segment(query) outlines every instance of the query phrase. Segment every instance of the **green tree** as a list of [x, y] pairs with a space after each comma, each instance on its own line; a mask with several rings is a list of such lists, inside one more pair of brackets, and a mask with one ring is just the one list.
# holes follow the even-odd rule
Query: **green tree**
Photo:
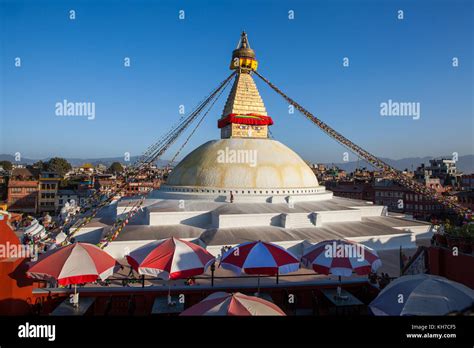
[[123, 171], [123, 167], [121, 163], [119, 162], [113, 162], [109, 168], [108, 171], [111, 173], [119, 173]]
[[63, 176], [70, 170], [72, 169], [72, 167], [70, 163], [65, 159], [63, 158], [56, 157], [52, 158], [46, 163], [45, 170], [55, 172]]
[[40, 160], [36, 162], [32, 165], [35, 168], [37, 168], [41, 170], [47, 170], [46, 165], [47, 167], [47, 162], [42, 162], [44, 161]]
[[0, 161], [0, 166], [4, 168], [3, 169], [8, 171], [12, 170], [12, 163], [10, 161], [4, 160], [5, 161]]

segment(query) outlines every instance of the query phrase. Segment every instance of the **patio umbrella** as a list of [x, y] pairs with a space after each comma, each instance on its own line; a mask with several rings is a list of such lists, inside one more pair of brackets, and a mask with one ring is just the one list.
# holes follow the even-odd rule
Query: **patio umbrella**
[[[215, 262], [215, 257], [202, 247], [191, 242], [172, 237], [164, 240], [154, 241], [136, 249], [126, 256], [128, 262], [132, 268], [140, 274], [154, 276], [166, 280], [170, 280], [187, 278], [202, 274], [206, 271], [209, 266]], [[168, 298], [170, 300], [170, 287], [169, 285]]]
[[402, 276], [393, 281], [379, 293], [379, 295], [370, 303], [369, 307], [374, 314], [379, 316], [388, 315], [393, 316], [418, 315], [445, 315], [451, 312], [461, 311], [474, 305], [474, 291], [466, 286], [443, 277], [426, 274], [419, 274], [417, 275], [408, 275]]
[[117, 261], [104, 251], [95, 245], [77, 242], [51, 251], [43, 255], [38, 261], [31, 263], [27, 272], [27, 276], [34, 279], [49, 280], [53, 279], [57, 280], [58, 284], [65, 286], [70, 285], [74, 285], [75, 293], [75, 302], [77, 305], [77, 284], [93, 282], [99, 279], [104, 280], [113, 274], [116, 269], [120, 266]]
[[305, 252], [301, 260], [304, 266], [308, 268], [312, 268], [315, 272], [322, 274], [332, 274], [338, 276], [339, 280], [338, 294], [340, 293], [341, 277], [343, 276], [347, 277], [355, 273], [359, 275], [366, 275], [377, 270], [382, 264], [375, 250], [369, 248], [361, 244], [343, 240], [328, 240], [316, 244], [308, 248]]
[[128, 262], [132, 268], [140, 274], [153, 276], [161, 278], [165, 280], [170, 280], [187, 278], [204, 273], [211, 264], [215, 261], [215, 257], [202, 247], [191, 242], [172, 237], [167, 239], [154, 241], [136, 249], [126, 256]]
[[256, 316], [260, 315], [271, 316], [285, 316], [285, 313], [277, 306], [273, 303], [257, 297], [252, 296], [248, 296], [238, 292], [236, 293], [217, 292], [210, 295], [200, 302], [184, 311], [179, 315], [186, 316]]
[[232, 270], [238, 274], [244, 273], [249, 274], [254, 274], [258, 275], [258, 293], [260, 288], [260, 275], [273, 275], [290, 273], [298, 270], [300, 266], [298, 258], [282, 247], [274, 244], [260, 241], [253, 241], [240, 244], [228, 250], [222, 257], [219, 265], [226, 269]]

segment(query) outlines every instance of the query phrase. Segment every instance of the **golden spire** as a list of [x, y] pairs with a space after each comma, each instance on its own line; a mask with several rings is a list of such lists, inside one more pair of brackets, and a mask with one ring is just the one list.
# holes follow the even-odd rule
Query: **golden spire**
[[239, 70], [240, 73], [248, 73], [251, 71], [257, 70], [258, 63], [254, 50], [250, 46], [248, 39], [247, 34], [243, 31], [237, 47], [233, 52], [230, 67], [231, 70]]
[[257, 61], [255, 57], [255, 53], [250, 47], [246, 32], [242, 32], [240, 40], [232, 55], [231, 69], [238, 70], [233, 86], [230, 92], [225, 105], [222, 116], [217, 125], [221, 130], [221, 138], [268, 138], [268, 126], [273, 124], [272, 118], [268, 116], [265, 106], [251, 74], [257, 67]]

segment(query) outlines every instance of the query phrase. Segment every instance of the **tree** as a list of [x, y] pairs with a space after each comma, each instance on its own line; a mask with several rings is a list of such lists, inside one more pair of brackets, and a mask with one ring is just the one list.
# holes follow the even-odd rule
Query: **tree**
[[41, 170], [47, 170], [46, 165], [47, 167], [47, 162], [42, 162], [44, 161], [40, 160], [36, 162], [32, 165], [35, 168], [37, 168]]
[[4, 170], [8, 171], [12, 170], [12, 163], [10, 161], [4, 160], [5, 161], [0, 161], [0, 166], [3, 167]]
[[123, 171], [123, 167], [121, 163], [119, 162], [113, 162], [109, 168], [108, 171], [111, 173], [119, 173]]
[[72, 167], [70, 163], [65, 159], [64, 158], [54, 157], [49, 160], [46, 164], [46, 169], [44, 170], [55, 172], [63, 176], [70, 170], [72, 169]]

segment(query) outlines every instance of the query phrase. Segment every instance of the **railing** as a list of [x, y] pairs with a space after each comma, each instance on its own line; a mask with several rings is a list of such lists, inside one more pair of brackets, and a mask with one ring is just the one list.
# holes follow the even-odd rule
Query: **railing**
[[[262, 283], [261, 288], [274, 287], [272, 288], [312, 285], [321, 285], [330, 286], [340, 284], [337, 278], [332, 279], [327, 276], [314, 273], [300, 273], [298, 274], [272, 275], [263, 275], [259, 276], [255, 275], [223, 276], [198, 276], [191, 278], [198, 282], [200, 280], [209, 281], [209, 284], [204, 283], [191, 285], [177, 285], [176, 282], [184, 282], [184, 279], [173, 280], [174, 284], [170, 287], [175, 289], [180, 288], [186, 289], [201, 288], [206, 288], [210, 289], [215, 288], [256, 288], [258, 277], [261, 280], [267, 278], [275, 278], [275, 284]], [[103, 288], [108, 290], [113, 289], [119, 291], [120, 289], [125, 290], [130, 290], [129, 284], [142, 284], [142, 288], [150, 288], [156, 290], [160, 290], [161, 288], [170, 286], [168, 281], [157, 277], [142, 277], [138, 278], [132, 277], [111, 277], [106, 280], [88, 284], [88, 286], [80, 287], [81, 291], [86, 290], [95, 291]], [[348, 278], [342, 278], [342, 285], [369, 283], [366, 277], [352, 277]], [[251, 283], [230, 283], [218, 285], [211, 281], [226, 280], [232, 279], [237, 280], [255, 279], [255, 284]], [[39, 280], [38, 282], [46, 285], [33, 292], [56, 289], [68, 292], [70, 288], [59, 288], [52, 286], [46, 281]], [[299, 282], [295, 281], [287, 282], [287, 278], [300, 278], [302, 277], [312, 277], [312, 279]], [[152, 283], [145, 287], [145, 282], [161, 282], [159, 283]], [[112, 282], [121, 282], [123, 286], [118, 286]], [[98, 286], [89, 286], [96, 284]], [[133, 288], [139, 289], [137, 286]]]
[[[272, 301], [289, 315], [330, 315], [328, 307], [330, 303], [324, 297], [324, 289], [334, 289], [338, 284], [338, 280], [323, 278], [315, 282], [303, 284], [295, 282], [289, 282], [282, 284], [261, 284], [259, 290], [257, 290], [257, 281], [253, 284], [225, 284], [213, 287], [200, 285], [196, 286], [177, 286], [170, 289], [166, 286], [133, 287], [113, 286], [85, 287], [78, 290], [81, 299], [94, 298], [94, 303], [87, 315], [151, 315], [153, 304], [156, 298], [165, 296], [171, 291], [171, 296], [178, 296], [183, 299], [186, 308], [190, 307], [216, 291], [237, 292], [252, 295], [257, 291], [265, 294], [270, 297]], [[30, 302], [32, 314], [39, 315], [47, 315], [53, 311], [74, 292], [74, 289], [64, 288], [44, 288], [34, 290]], [[348, 278], [343, 281], [343, 288], [350, 292], [366, 305], [372, 301], [380, 290], [373, 286], [364, 278]], [[362, 308], [362, 314], [367, 312], [366, 307]], [[219, 277], [225, 279], [238, 277]], [[292, 277], [299, 277], [303, 275], [292, 275]], [[245, 278], [255, 278], [253, 275]], [[119, 279], [131, 279], [129, 278], [115, 278]], [[116, 310], [111, 310], [112, 306]]]

